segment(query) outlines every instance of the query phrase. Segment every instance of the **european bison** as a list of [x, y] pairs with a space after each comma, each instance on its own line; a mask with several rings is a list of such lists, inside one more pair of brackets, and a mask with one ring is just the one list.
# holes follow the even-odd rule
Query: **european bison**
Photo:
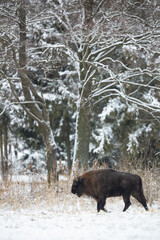
[[85, 195], [93, 197], [97, 202], [97, 211], [103, 210], [106, 211], [104, 207], [106, 202], [106, 198], [113, 197], [122, 196], [125, 204], [123, 211], [126, 211], [129, 207], [131, 205], [130, 198], [131, 195], [141, 203], [145, 209], [146, 210], [148, 210], [145, 197], [143, 193], [142, 181], [140, 177], [140, 176], [134, 174], [116, 171], [112, 169], [104, 169], [100, 170], [96, 170], [84, 173], [84, 174], [73, 181], [71, 192], [79, 197], [83, 195]]

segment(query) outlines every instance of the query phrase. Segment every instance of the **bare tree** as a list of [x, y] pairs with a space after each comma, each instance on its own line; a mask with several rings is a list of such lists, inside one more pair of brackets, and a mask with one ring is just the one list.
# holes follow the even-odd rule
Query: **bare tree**
[[[27, 45], [26, 14], [26, 0], [18, 0], [17, 3], [17, 7], [16, 12], [17, 16], [15, 22], [17, 22], [19, 26], [19, 38], [17, 41], [17, 37], [11, 33], [3, 33], [1, 37], [1, 41], [5, 43], [8, 50], [12, 52], [12, 57], [13, 61], [12, 63], [15, 68], [15, 70], [18, 74], [17, 78], [9, 77], [6, 75], [5, 71], [1, 70], [1, 72], [3, 79], [8, 81], [11, 90], [14, 97], [14, 104], [20, 104], [29, 116], [39, 124], [39, 128], [43, 135], [46, 148], [47, 163], [48, 177], [49, 186], [52, 180], [56, 181], [57, 175], [56, 177], [57, 171], [56, 148], [56, 144], [54, 138], [53, 132], [50, 125], [49, 116], [47, 108], [46, 103], [41, 93], [34, 85], [31, 78], [29, 78], [27, 68]], [[2, 11], [10, 16], [9, 10], [5, 7]], [[19, 48], [16, 47], [19, 42]], [[20, 89], [17, 89], [17, 83]], [[22, 95], [20, 97], [18, 92]]]
[[[156, 11], [156, 5], [149, 5], [143, 1], [137, 5], [134, 4], [133, 1], [119, 1], [118, 5], [116, 1], [74, 1], [75, 4], [71, 6], [69, 1], [59, 1], [58, 5], [53, 4], [54, 11], [50, 12], [61, 24], [65, 30], [65, 38], [58, 44], [47, 46], [51, 48], [61, 49], [68, 57], [73, 64], [77, 73], [77, 84], [78, 88], [77, 95], [77, 115], [75, 135], [75, 141], [73, 163], [78, 159], [82, 167], [87, 168], [88, 159], [92, 110], [94, 106], [106, 99], [113, 98], [119, 96], [128, 104], [132, 103], [136, 104], [138, 108], [149, 112], [155, 116], [159, 114], [160, 109], [159, 100], [159, 65], [157, 65], [159, 54], [155, 54], [158, 50], [160, 37], [158, 17], [160, 15]], [[153, 91], [159, 104], [154, 104], [154, 102], [144, 97], [149, 91]], [[155, 11], [155, 20], [151, 15]], [[135, 7], [138, 7], [138, 12], [134, 11]], [[145, 15], [141, 14], [146, 11]]]
[[[73, 166], [77, 158], [84, 168], [88, 168], [88, 159], [92, 114], [93, 108], [103, 101], [119, 97], [123, 99], [128, 106], [132, 102], [141, 109], [149, 112], [153, 115], [158, 118], [159, 110], [159, 40], [160, 36], [159, 27], [159, 22], [158, 2], [154, 0], [154, 4], [147, 1], [118, 1], [73, 0], [75, 1], [66, 0], [64, 1], [48, 1], [48, 9], [43, 10], [43, 19], [50, 19], [52, 23], [56, 22], [56, 28], [59, 32], [52, 32], [52, 42], [42, 41], [36, 49], [41, 51], [41, 66], [47, 65], [49, 61], [42, 58], [47, 54], [51, 59], [56, 52], [61, 65], [64, 60], [68, 68], [60, 72], [59, 77], [63, 75], [63, 78], [70, 79], [70, 83], [65, 86], [74, 96], [74, 100], [76, 103], [76, 114], [75, 137], [73, 160]], [[19, 24], [20, 31], [18, 39], [12, 34], [3, 34], [0, 41], [7, 45], [7, 50], [12, 52], [13, 57], [10, 62], [10, 66], [14, 66], [20, 78], [23, 96], [21, 99], [14, 84], [17, 80], [7, 76], [6, 72], [2, 70], [3, 78], [8, 80], [17, 103], [21, 104], [30, 117], [38, 122], [43, 134], [49, 156], [55, 156], [55, 151], [56, 147], [50, 125], [46, 103], [41, 92], [35, 86], [29, 77], [27, 70], [27, 66], [26, 41], [26, 33], [25, 13], [19, 14], [25, 10], [21, 3], [16, 19]], [[48, 159], [48, 170], [50, 175], [50, 168], [53, 162]], [[29, 23], [42, 16], [37, 14]], [[152, 91], [153, 98], [147, 98], [147, 94], [151, 94]], [[35, 48], [30, 50], [30, 57], [34, 52]], [[16, 48], [18, 41], [20, 45], [19, 49]], [[10, 19], [14, 19], [11, 12]], [[47, 67], [45, 73], [49, 70]], [[53, 65], [56, 61], [52, 61]]]

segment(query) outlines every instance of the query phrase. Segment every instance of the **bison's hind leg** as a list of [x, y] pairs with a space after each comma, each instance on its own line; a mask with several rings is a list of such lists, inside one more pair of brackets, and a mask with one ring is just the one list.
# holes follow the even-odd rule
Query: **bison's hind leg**
[[98, 211], [102, 210], [106, 212], [108, 211], [104, 208], [106, 201], [105, 199], [101, 200], [103, 199], [97, 201], [97, 211], [100, 212]]
[[137, 202], [140, 202], [142, 204], [146, 211], [148, 211], [148, 208], [145, 197], [144, 196], [142, 189], [140, 192], [136, 192], [132, 194], [133, 197], [139, 201]]
[[130, 199], [130, 195], [126, 194], [123, 195], [123, 201], [124, 199], [125, 206], [123, 210], [124, 211], [126, 211], [129, 207], [131, 204]]

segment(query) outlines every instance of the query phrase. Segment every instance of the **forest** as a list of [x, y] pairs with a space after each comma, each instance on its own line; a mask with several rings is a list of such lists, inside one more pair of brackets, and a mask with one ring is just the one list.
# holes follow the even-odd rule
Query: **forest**
[[[82, 240], [86, 239], [97, 240], [116, 239], [131, 240], [158, 240], [160, 235], [160, 79], [160, 0], [0, 0], [0, 240], [72, 240]], [[116, 176], [131, 176], [127, 178], [114, 178], [109, 176], [104, 180], [104, 174], [99, 181], [89, 171], [99, 169], [97, 176], [103, 172], [114, 172]], [[81, 176], [84, 172], [92, 177], [85, 178]], [[114, 170], [101, 170], [105, 168], [113, 168]], [[87, 196], [80, 197], [84, 192]]]
[[160, 6], [159, 1], [133, 0], [97, 0], [0, 0], [0, 7], [0, 137], [1, 174], [4, 179], [11, 173], [41, 173], [48, 172], [48, 181], [56, 178], [61, 166], [69, 172], [74, 169], [78, 161], [79, 168], [86, 170], [96, 164], [118, 168], [125, 163], [128, 168], [133, 165], [135, 169], [141, 169], [159, 167], [160, 161]]

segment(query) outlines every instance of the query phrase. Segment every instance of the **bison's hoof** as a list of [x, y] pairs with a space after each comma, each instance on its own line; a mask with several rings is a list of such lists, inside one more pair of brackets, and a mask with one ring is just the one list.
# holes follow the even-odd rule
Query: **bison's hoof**
[[104, 210], [103, 211], [107, 213], [108, 212], [104, 207]]

